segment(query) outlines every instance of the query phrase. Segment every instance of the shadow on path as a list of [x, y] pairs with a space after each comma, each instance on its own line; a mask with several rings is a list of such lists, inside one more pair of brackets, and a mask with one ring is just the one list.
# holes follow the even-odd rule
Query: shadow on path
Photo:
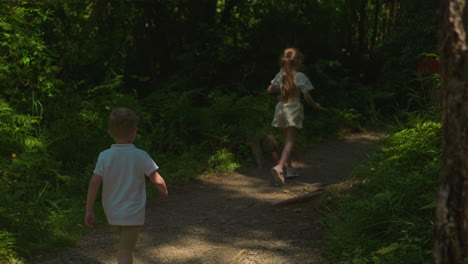
[[[170, 197], [165, 200], [156, 199], [148, 203], [146, 224], [142, 230], [135, 256], [135, 264], [148, 263], [259, 263], [266, 264], [295, 263], [317, 263], [320, 259], [320, 243], [318, 239], [321, 227], [313, 221], [317, 219], [316, 205], [321, 201], [315, 200], [300, 204], [285, 206], [275, 206], [278, 202], [287, 200], [296, 196], [300, 193], [313, 192], [322, 184], [332, 184], [344, 181], [355, 166], [365, 159], [367, 151], [372, 148], [372, 141], [378, 139], [376, 135], [366, 134], [351, 137], [345, 140], [321, 144], [300, 154], [295, 165], [301, 169], [301, 177], [287, 183], [283, 188], [275, 187], [272, 183], [269, 167], [263, 170], [251, 169], [203, 177], [200, 181], [174, 187], [170, 191]], [[108, 227], [88, 232], [78, 246], [66, 250], [51, 260], [41, 263], [50, 264], [82, 263], [91, 264], [102, 264], [115, 263], [115, 245], [117, 238]]]

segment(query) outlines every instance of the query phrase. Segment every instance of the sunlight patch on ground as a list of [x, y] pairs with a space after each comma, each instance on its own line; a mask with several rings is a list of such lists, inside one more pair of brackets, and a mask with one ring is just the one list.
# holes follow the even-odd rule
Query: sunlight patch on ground
[[[260, 179], [254, 179], [250, 176], [245, 175], [233, 172], [228, 177], [218, 178], [216, 180], [218, 183], [217, 187], [225, 193], [224, 195], [226, 199], [249, 199], [256, 200], [263, 203], [269, 203], [271, 204], [275, 202], [279, 199], [284, 199], [291, 198], [292, 194], [279, 187], [272, 186], [269, 181], [264, 180]], [[205, 180], [209, 185], [213, 178], [212, 178]]]
[[[195, 237], [185, 239], [184, 244], [177, 243], [174, 245], [169, 244], [151, 248], [151, 249], [141, 253], [138, 263], [155, 263], [155, 261], [162, 261], [165, 263], [171, 263], [171, 261], [177, 261], [173, 263], [190, 263], [198, 259], [210, 260], [209, 263], [251, 263], [247, 261], [253, 257], [256, 259], [261, 258], [268, 259], [274, 256], [274, 259], [280, 263], [288, 263], [289, 257], [284, 256], [283, 250], [291, 245], [284, 241], [276, 240], [255, 239], [247, 241], [244, 239], [238, 239], [227, 245], [210, 243]], [[170, 252], [167, 256], [164, 252]], [[264, 234], [259, 233], [260, 237]], [[239, 250], [232, 250], [236, 248]]]

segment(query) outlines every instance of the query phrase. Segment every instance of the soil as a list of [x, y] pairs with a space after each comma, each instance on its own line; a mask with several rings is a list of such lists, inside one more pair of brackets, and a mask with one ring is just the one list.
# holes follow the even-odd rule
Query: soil
[[[283, 187], [275, 187], [270, 171], [273, 164], [271, 160], [263, 169], [253, 168], [218, 174], [205, 175], [195, 182], [171, 187], [168, 199], [155, 199], [148, 202], [146, 224], [142, 229], [135, 254], [135, 264], [159, 263], [184, 264], [210, 263], [248, 264], [253, 263], [270, 264], [294, 264], [327, 263], [321, 256], [322, 248], [321, 238], [323, 226], [320, 222], [322, 217], [320, 205], [328, 189], [323, 186], [344, 186], [351, 170], [364, 160], [373, 148], [372, 142], [380, 138], [381, 134], [363, 133], [350, 136], [342, 140], [323, 143], [297, 153], [293, 164], [300, 170], [300, 177], [287, 181]], [[45, 264], [105, 264], [116, 263], [116, 248], [117, 238], [112, 229], [104, 226], [87, 232], [76, 247], [70, 248], [44, 260], [31, 262]]]

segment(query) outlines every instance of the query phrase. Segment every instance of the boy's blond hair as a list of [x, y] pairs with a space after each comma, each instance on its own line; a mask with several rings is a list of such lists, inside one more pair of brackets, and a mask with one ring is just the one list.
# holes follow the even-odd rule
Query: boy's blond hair
[[125, 138], [131, 135], [137, 127], [137, 125], [139, 118], [133, 110], [126, 108], [116, 108], [109, 116], [108, 123], [109, 133], [112, 137], [117, 138]]

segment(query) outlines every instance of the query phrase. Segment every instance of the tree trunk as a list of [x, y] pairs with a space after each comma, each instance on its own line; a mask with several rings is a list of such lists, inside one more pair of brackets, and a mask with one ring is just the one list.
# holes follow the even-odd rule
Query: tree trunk
[[370, 51], [372, 51], [377, 40], [379, 35], [378, 30], [379, 32], [379, 27], [380, 21], [379, 23], [379, 18], [381, 15], [381, 5], [380, 0], [375, 0], [374, 6], [375, 4], [374, 15], [374, 22], [371, 40], [370, 47]]
[[361, 0], [359, 9], [358, 26], [358, 55], [361, 60], [365, 57], [367, 56], [368, 52], [367, 39], [368, 41], [367, 34], [368, 31], [366, 27], [367, 23], [367, 12], [368, 0]]
[[468, 45], [467, 41], [468, 21], [468, 6], [465, 0], [441, 0], [441, 27], [440, 64], [443, 136], [442, 157], [441, 179], [434, 231], [433, 263], [437, 264], [441, 263], [454, 264], [468, 263]]

